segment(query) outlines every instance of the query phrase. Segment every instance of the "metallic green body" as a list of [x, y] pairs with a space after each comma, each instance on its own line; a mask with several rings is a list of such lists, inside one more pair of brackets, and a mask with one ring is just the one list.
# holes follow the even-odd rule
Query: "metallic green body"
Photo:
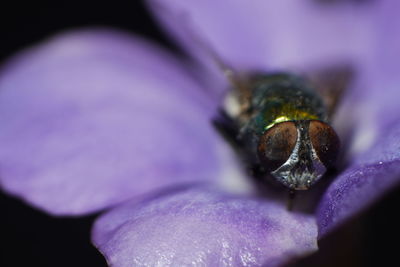
[[327, 123], [327, 112], [322, 100], [316, 92], [302, 79], [297, 76], [283, 73], [268, 75], [257, 75], [251, 80], [249, 104], [250, 108], [248, 118], [239, 121], [239, 137], [245, 145], [247, 150], [255, 156], [260, 136], [267, 130], [278, 123], [288, 121], [311, 120], [319, 120]]

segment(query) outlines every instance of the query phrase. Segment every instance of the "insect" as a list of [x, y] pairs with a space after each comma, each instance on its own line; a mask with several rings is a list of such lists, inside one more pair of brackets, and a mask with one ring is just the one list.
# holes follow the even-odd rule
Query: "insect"
[[[323, 96], [305, 79], [296, 75], [288, 73], [258, 73], [249, 75], [245, 78], [240, 78], [232, 72], [228, 72], [233, 85], [225, 99], [225, 103], [221, 109], [221, 116], [216, 122], [217, 127], [223, 131], [225, 136], [229, 136], [234, 145], [246, 156], [246, 160], [253, 170], [255, 174], [263, 179], [273, 179], [288, 188], [292, 195], [295, 190], [307, 190], [314, 184], [330, 169], [334, 167], [339, 153], [340, 142], [338, 136], [329, 123], [330, 116], [336, 105], [341, 91], [348, 79], [335, 87], [331, 81], [330, 88], [335, 90], [328, 90], [330, 97]], [[332, 96], [335, 91], [337, 96]]]

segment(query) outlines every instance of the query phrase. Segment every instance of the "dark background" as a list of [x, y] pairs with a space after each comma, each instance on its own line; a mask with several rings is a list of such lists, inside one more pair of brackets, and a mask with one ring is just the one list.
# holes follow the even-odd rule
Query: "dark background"
[[[54, 218], [34, 209], [14, 198], [0, 193], [0, 267], [29, 266], [95, 266], [107, 266], [101, 254], [90, 244], [90, 230], [92, 222], [96, 215], [80, 218]], [[99, 25], [112, 26], [143, 35], [176, 51], [176, 47], [164, 36], [147, 12], [141, 1], [120, 2], [112, 1], [105, 3], [91, 0], [87, 1], [76, 1], [44, 3], [40, 6], [37, 2], [29, 4], [22, 3], [17, 6], [1, 6], [0, 15], [0, 64], [8, 57], [22, 48], [35, 43], [52, 34], [67, 29], [86, 26]], [[400, 190], [394, 189], [392, 193], [387, 196], [362, 216], [355, 219], [340, 230], [332, 234], [320, 244], [321, 248], [320, 252], [315, 255], [301, 261], [297, 265], [306, 266], [383, 266], [398, 262], [399, 235], [400, 221], [397, 215], [400, 201]]]

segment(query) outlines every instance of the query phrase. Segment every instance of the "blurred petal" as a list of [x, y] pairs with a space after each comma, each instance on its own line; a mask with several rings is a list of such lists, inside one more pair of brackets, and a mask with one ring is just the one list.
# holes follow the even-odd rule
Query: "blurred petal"
[[357, 149], [358, 154], [354, 153], [352, 165], [330, 185], [319, 207], [317, 217], [321, 236], [330, 231], [345, 220], [365, 208], [389, 190], [399, 185], [400, 181], [400, 107], [399, 103], [400, 95], [400, 67], [399, 63], [400, 53], [398, 48], [400, 44], [400, 20], [397, 13], [400, 8], [400, 2], [393, 0], [383, 0], [376, 3], [375, 32], [376, 36], [374, 60], [369, 65], [365, 66], [365, 71], [360, 83], [355, 89], [352, 98], [347, 99], [348, 105], [344, 110], [349, 114], [356, 113], [355, 121], [359, 126], [355, 127], [354, 145]]
[[0, 182], [4, 189], [53, 214], [78, 214], [92, 212], [162, 187], [204, 180], [217, 177], [222, 166], [229, 169], [229, 163], [223, 160], [227, 154], [209, 124], [210, 111], [209, 104], [198, 85], [188, 75], [184, 66], [162, 50], [138, 38], [131, 38], [119, 32], [95, 30], [69, 33], [53, 38], [46, 43], [23, 53], [4, 67], [0, 77]]
[[375, 31], [374, 56], [368, 66], [368, 71], [365, 75], [364, 79], [369, 88], [368, 92], [364, 89], [360, 94], [364, 93], [363, 99], [370, 108], [375, 113], [374, 120], [381, 124], [385, 124], [391, 120], [396, 120], [400, 118], [399, 114], [400, 78], [400, 19], [398, 15], [398, 10], [400, 10], [400, 2], [395, 0], [384, 0], [377, 2], [376, 6], [375, 23], [374, 21]]
[[298, 256], [317, 250], [316, 236], [317, 230], [313, 216], [287, 211], [283, 204], [264, 199], [255, 200], [225, 195], [211, 189], [191, 189], [135, 205], [129, 203], [115, 209], [99, 218], [95, 223], [92, 236], [95, 244], [106, 257], [109, 264], [116, 267], [131, 266], [260, 266], [266, 263], [266, 266], [274, 266]]
[[240, 0], [218, 1], [206, 0], [200, 1], [170, 0], [148, 0], [149, 5], [163, 25], [194, 55], [202, 61], [205, 57], [205, 46], [211, 50], [229, 64], [241, 70], [281, 68], [290, 68], [334, 61], [359, 61], [369, 54], [371, 45], [370, 6], [357, 4], [352, 1], [346, 1], [333, 5], [317, 4], [317, 1], [305, 0], [290, 0], [268, 1], [263, 0], [245, 1]]
[[379, 162], [375, 164], [356, 166], [351, 167], [338, 177], [330, 186], [324, 196], [319, 206], [317, 214], [317, 218], [319, 233], [319, 239], [341, 224], [347, 219], [364, 209], [375, 201], [386, 192], [395, 186], [400, 182], [400, 159], [393, 162]]

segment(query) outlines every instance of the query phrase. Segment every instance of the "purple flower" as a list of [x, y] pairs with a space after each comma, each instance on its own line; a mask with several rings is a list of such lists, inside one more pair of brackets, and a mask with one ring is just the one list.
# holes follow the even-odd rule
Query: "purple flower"
[[[400, 174], [400, 120], [398, 102], [399, 97], [400, 21], [396, 16], [400, 6], [397, 0], [386, 0], [364, 3], [345, 1], [323, 4], [316, 1], [283, 0], [277, 1], [213, 1], [153, 0], [148, 2], [155, 15], [192, 57], [191, 61], [183, 61], [140, 38], [111, 30], [86, 30], [62, 34], [39, 46], [23, 52], [3, 67], [0, 77], [0, 183], [4, 190], [53, 215], [79, 215], [110, 209], [96, 221], [93, 230], [93, 241], [112, 266], [277, 266], [295, 257], [318, 251], [318, 241], [349, 218], [357, 214], [399, 182]], [[352, 138], [345, 137], [347, 166], [326, 189], [314, 214], [286, 211], [283, 195], [271, 192], [263, 196], [257, 196], [236, 155], [213, 128], [210, 121], [228, 83], [209, 56], [211, 51], [237, 70], [261, 69], [265, 71], [284, 69], [299, 71], [341, 63], [351, 64], [357, 71], [357, 77], [335, 120], [339, 134], [344, 135], [347, 128], [352, 130]]]

